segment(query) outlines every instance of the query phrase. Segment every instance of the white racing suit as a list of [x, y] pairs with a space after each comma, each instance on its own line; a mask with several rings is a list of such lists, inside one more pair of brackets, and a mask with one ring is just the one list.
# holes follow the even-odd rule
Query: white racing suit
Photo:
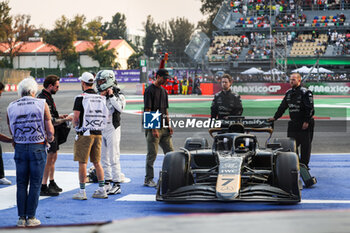
[[105, 180], [111, 180], [114, 182], [124, 182], [125, 176], [121, 171], [120, 160], [120, 149], [121, 127], [119, 126], [115, 127], [113, 119], [113, 113], [117, 110], [120, 114], [124, 110], [126, 103], [125, 96], [121, 93], [108, 98], [107, 99], [106, 103], [109, 113], [107, 119], [107, 127], [102, 130], [102, 141], [101, 158], [101, 162], [104, 172]]

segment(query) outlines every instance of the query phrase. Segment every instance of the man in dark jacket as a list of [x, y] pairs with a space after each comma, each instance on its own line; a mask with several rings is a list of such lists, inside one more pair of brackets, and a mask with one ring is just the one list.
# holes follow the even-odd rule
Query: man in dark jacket
[[311, 145], [313, 137], [314, 127], [314, 121], [313, 117], [314, 113], [314, 109], [313, 94], [307, 88], [301, 87], [301, 76], [297, 73], [293, 73], [290, 78], [290, 84], [292, 88], [287, 91], [286, 94], [273, 118], [270, 118], [271, 121], [274, 121], [281, 117], [287, 108], [289, 108], [289, 112], [290, 120], [288, 124], [288, 131], [287, 136], [296, 139], [297, 148], [300, 144], [301, 150], [301, 155], [300, 162], [308, 166], [310, 160], [311, 150]]
[[225, 119], [230, 116], [241, 116], [243, 111], [241, 100], [239, 95], [231, 91], [231, 88], [233, 81], [231, 76], [227, 74], [224, 74], [221, 80], [221, 85], [223, 90], [215, 94], [214, 99], [211, 106], [211, 118], [218, 119]]

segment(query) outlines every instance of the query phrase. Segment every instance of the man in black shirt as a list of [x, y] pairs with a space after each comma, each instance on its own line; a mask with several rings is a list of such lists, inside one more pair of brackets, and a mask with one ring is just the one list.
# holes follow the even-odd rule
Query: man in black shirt
[[243, 111], [241, 100], [239, 95], [231, 91], [231, 88], [233, 81], [231, 76], [227, 74], [224, 74], [221, 80], [221, 85], [223, 90], [215, 94], [214, 99], [211, 106], [211, 118], [218, 119], [225, 119], [230, 116], [241, 116]]
[[292, 88], [287, 91], [286, 94], [273, 118], [270, 118], [271, 121], [274, 121], [281, 117], [287, 108], [289, 108], [290, 121], [288, 123], [288, 131], [287, 136], [296, 139], [297, 148], [300, 144], [301, 150], [301, 155], [300, 162], [308, 166], [310, 160], [311, 150], [311, 145], [313, 137], [314, 125], [314, 121], [313, 117], [314, 113], [314, 109], [313, 94], [307, 88], [301, 87], [301, 76], [297, 73], [293, 73], [290, 78], [290, 84]]
[[160, 129], [146, 129], [145, 132], [147, 143], [146, 173], [144, 185], [150, 187], [155, 187], [156, 185], [153, 179], [154, 177], [154, 171], [153, 167], [158, 151], [158, 146], [159, 144], [162, 148], [165, 155], [168, 152], [173, 151], [173, 147], [172, 138], [173, 131], [171, 127], [169, 127], [168, 106], [168, 96], [166, 90], [160, 86], [164, 85], [169, 77], [168, 71], [164, 69], [159, 69], [156, 74], [156, 81], [152, 84], [145, 90], [144, 97], [144, 112], [155, 112], [158, 110], [161, 114], [161, 125], [164, 121], [165, 127], [162, 124]]
[[102, 131], [106, 125], [106, 117], [108, 114], [108, 110], [106, 106], [106, 101], [105, 97], [96, 94], [93, 88], [93, 86], [95, 79], [93, 75], [88, 72], [84, 72], [80, 78], [82, 89], [84, 93], [76, 97], [75, 100], [73, 109], [74, 113], [73, 123], [75, 126], [77, 134], [75, 138], [74, 147], [74, 161], [79, 161], [79, 176], [80, 188], [79, 192], [73, 195], [73, 199], [80, 200], [86, 200], [87, 198], [85, 188], [87, 169], [87, 163], [90, 156], [90, 160], [94, 165], [98, 179], [99, 187], [94, 193], [92, 197], [95, 198], [99, 198], [103, 199], [108, 198], [104, 185], [104, 172], [100, 162], [101, 158]]
[[[57, 196], [63, 190], [54, 182], [54, 177], [55, 163], [57, 159], [57, 156], [59, 148], [57, 130], [57, 126], [67, 121], [71, 121], [73, 119], [67, 115], [59, 115], [52, 95], [56, 94], [59, 88], [59, 77], [55, 75], [48, 75], [45, 79], [43, 85], [44, 89], [42, 91], [37, 97], [45, 100], [49, 107], [51, 115], [52, 123], [55, 128], [55, 134], [54, 141], [50, 143], [50, 147], [49, 147], [47, 155], [47, 159], [44, 171], [40, 196]], [[48, 177], [50, 180], [49, 186], [47, 186]]]

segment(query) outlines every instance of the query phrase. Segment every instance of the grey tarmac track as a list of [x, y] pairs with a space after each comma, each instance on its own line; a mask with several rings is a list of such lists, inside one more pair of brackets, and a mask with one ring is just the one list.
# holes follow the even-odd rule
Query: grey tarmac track
[[[42, 227], [33, 229], [33, 232], [66, 232], [79, 233], [81, 232], [90, 233], [134, 232], [143, 233], [150, 232], [155, 233], [162, 232], [189, 232], [193, 233], [202, 232], [243, 232], [248, 233], [252, 232], [287, 233], [324, 233], [333, 232], [346, 233], [350, 232], [350, 210], [327, 211], [323, 210], [321, 211], [282, 211], [252, 212], [213, 214], [195, 214], [167, 217], [151, 217], [136, 219], [132, 219], [117, 221], [100, 225], [52, 227]], [[349, 153], [350, 149], [349, 143], [350, 133], [348, 128], [339, 133], [332, 129], [333, 125], [327, 125], [321, 129], [316, 125], [316, 131], [313, 143], [313, 153]], [[141, 117], [136, 115], [122, 114], [122, 129], [121, 154], [145, 154], [146, 146], [144, 134], [141, 129]], [[61, 89], [54, 97], [58, 110], [60, 114], [66, 114], [72, 112], [74, 97], [81, 92], [79, 84], [61, 84]], [[0, 129], [2, 133], [8, 134], [8, 130], [6, 122], [6, 109], [9, 103], [17, 98], [17, 93], [3, 93], [0, 103], [1, 120]], [[184, 132], [175, 132], [173, 139], [175, 148], [182, 147], [186, 137], [194, 137], [194, 133]], [[286, 121], [277, 121], [275, 129], [274, 137], [286, 137]], [[74, 132], [71, 132], [67, 143], [61, 146], [60, 153], [73, 153]], [[124, 92], [128, 95], [135, 95], [135, 85], [131, 84], [124, 87]], [[27, 229], [10, 228], [1, 230], [1, 232], [18, 232], [27, 231]], [[8, 144], [2, 143], [2, 148], [4, 152], [13, 152], [12, 146]], [[212, 141], [207, 132], [200, 132], [196, 136], [202, 136], [207, 138], [210, 145]]]
[[[115, 221], [101, 225], [88, 225], [39, 227], [31, 230], [36, 233], [58, 233], [62, 232], [67, 233], [111, 233], [115, 232], [122, 233], [175, 233], [204, 233], [209, 232], [232, 233], [305, 233], [349, 233], [350, 225], [349, 219], [350, 215], [350, 210], [338, 210], [336, 211], [290, 211], [239, 213], [209, 214], [196, 215], [198, 214], [166, 217], [148, 217], [144, 218]], [[28, 232], [28, 229], [9, 228], [0, 230], [2, 233], [21, 232]]]
[[[335, 122], [317, 121], [316, 124], [314, 139], [312, 145], [312, 153], [348, 153], [350, 150], [350, 146], [348, 142], [350, 137], [350, 126], [349, 122], [341, 122], [338, 126]], [[146, 154], [146, 143], [144, 134], [141, 123], [141, 116], [123, 113], [121, 129], [122, 130], [121, 149], [122, 154]], [[66, 84], [60, 83], [60, 90], [54, 97], [59, 114], [68, 114], [72, 112], [73, 105], [75, 96], [81, 93], [79, 84]], [[173, 137], [174, 148], [183, 147], [186, 137], [206, 137], [211, 146], [212, 140], [206, 129], [194, 132], [190, 132], [179, 129], [175, 131]], [[10, 102], [18, 98], [16, 92], [4, 92], [0, 100], [0, 114], [1, 120], [0, 129], [2, 133], [9, 134], [6, 119], [6, 108]], [[286, 137], [287, 120], [280, 120], [275, 123], [275, 130], [273, 137], [283, 138]], [[72, 130], [66, 143], [60, 146], [60, 153], [73, 153], [74, 132]], [[127, 95], [135, 95], [136, 84], [123, 84], [123, 92]], [[2, 143], [3, 152], [13, 152], [13, 147], [9, 144]], [[260, 134], [260, 143], [264, 143], [265, 136]], [[162, 153], [161, 148], [159, 153]]]

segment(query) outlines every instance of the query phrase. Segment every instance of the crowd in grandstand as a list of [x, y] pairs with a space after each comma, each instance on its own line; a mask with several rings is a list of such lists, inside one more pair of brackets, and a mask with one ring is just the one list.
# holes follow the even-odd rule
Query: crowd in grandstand
[[229, 38], [226, 40], [221, 40], [219, 39], [212, 43], [211, 47], [215, 48], [212, 52], [213, 55], [223, 55], [228, 54], [234, 56], [232, 57], [236, 57], [239, 53], [240, 55], [241, 47], [246, 46], [248, 45], [249, 41], [247, 38], [243, 37], [238, 41], [233, 40], [235, 39]]
[[288, 14], [281, 14], [276, 16], [275, 25], [278, 26], [283, 27], [290, 26], [294, 26], [298, 25], [300, 26], [304, 26], [307, 21], [307, 18], [305, 14], [301, 14], [297, 15], [294, 13], [290, 13]]
[[244, 36], [219, 36], [215, 38], [211, 44], [209, 49], [208, 54], [209, 61], [218, 61], [230, 59], [231, 60], [237, 59], [241, 52], [242, 48], [243, 47], [247, 47], [249, 44], [249, 40], [246, 36], [242, 35]]
[[[244, 55], [243, 59], [247, 60], [256, 59], [269, 59], [272, 54], [272, 50], [270, 45], [269, 34], [254, 32], [253, 32], [242, 35], [226, 36], [216, 36], [211, 44], [207, 54], [209, 62], [222, 61], [230, 61], [238, 59], [243, 48], [247, 48], [248, 50]], [[335, 30], [329, 30], [328, 33], [319, 33], [316, 29], [310, 33], [297, 33], [293, 31], [286, 33], [287, 43], [291, 48], [289, 56], [316, 56], [325, 54], [328, 45], [334, 45], [336, 49], [335, 55], [350, 55], [350, 33], [339, 33]]]
[[237, 13], [239, 12], [243, 14], [244, 16], [249, 15], [268, 15], [270, 12], [270, 2], [271, 4], [271, 10], [273, 15], [286, 14], [294, 13], [298, 11], [307, 10], [340, 10], [349, 9], [350, 5], [350, 0], [307, 0], [303, 1], [291, 0], [283, 0], [279, 1], [275, 0], [237, 0], [230, 2], [233, 12]]
[[[291, 0], [238, 0], [236, 1], [229, 1], [234, 13], [230, 16], [233, 21], [229, 24], [230, 28], [235, 29], [235, 35], [219, 36], [214, 37], [207, 55], [209, 63], [214, 62], [226, 62], [235, 61], [233, 64], [255, 60], [255, 61], [271, 59], [277, 53], [273, 53], [274, 47], [281, 48], [286, 45], [282, 42], [280, 35], [276, 36], [280, 39], [270, 40], [270, 31], [263, 28], [268, 28], [272, 25], [272, 35], [284, 33], [287, 40], [287, 44], [286, 53], [288, 57], [296, 57], [343, 56], [350, 55], [350, 33], [345, 30], [349, 25], [349, 18], [350, 0], [307, 0], [303, 1]], [[233, 75], [236, 82], [253, 81], [262, 82], [281, 81], [285, 81], [286, 77], [259, 75], [248, 76], [240, 75]], [[350, 77], [342, 74], [319, 74], [309, 77], [309, 81], [349, 81]]]
[[303, 2], [303, 7], [304, 9], [317, 10], [325, 10], [346, 9], [350, 3], [350, 0], [306, 0], [304, 1]]
[[[340, 73], [342, 74], [319, 74], [301, 75], [305, 82], [319, 82], [323, 81], [330, 82], [349, 82], [350, 80], [350, 76], [345, 73]], [[276, 74], [274, 78], [270, 75], [233, 75], [233, 80], [236, 82], [287, 82], [289, 77], [285, 76], [277, 76]]]
[[328, 33], [329, 39], [329, 41], [331, 45], [335, 45], [336, 48], [338, 48], [336, 52], [336, 55], [349, 55], [350, 53], [350, 33], [345, 34], [339, 33], [335, 30], [333, 32], [329, 31]]
[[246, 56], [246, 60], [253, 59], [264, 59], [269, 58], [269, 57], [271, 54], [271, 49], [269, 45], [265, 45], [267, 46], [253, 46], [249, 49], [247, 54]]
[[249, 27], [249, 26], [261, 28], [263, 27], [267, 27], [270, 25], [270, 21], [269, 17], [265, 15], [265, 16], [254, 17], [250, 17], [244, 18], [243, 17], [239, 18], [239, 19], [236, 24], [237, 27], [245, 27], [245, 26]]

